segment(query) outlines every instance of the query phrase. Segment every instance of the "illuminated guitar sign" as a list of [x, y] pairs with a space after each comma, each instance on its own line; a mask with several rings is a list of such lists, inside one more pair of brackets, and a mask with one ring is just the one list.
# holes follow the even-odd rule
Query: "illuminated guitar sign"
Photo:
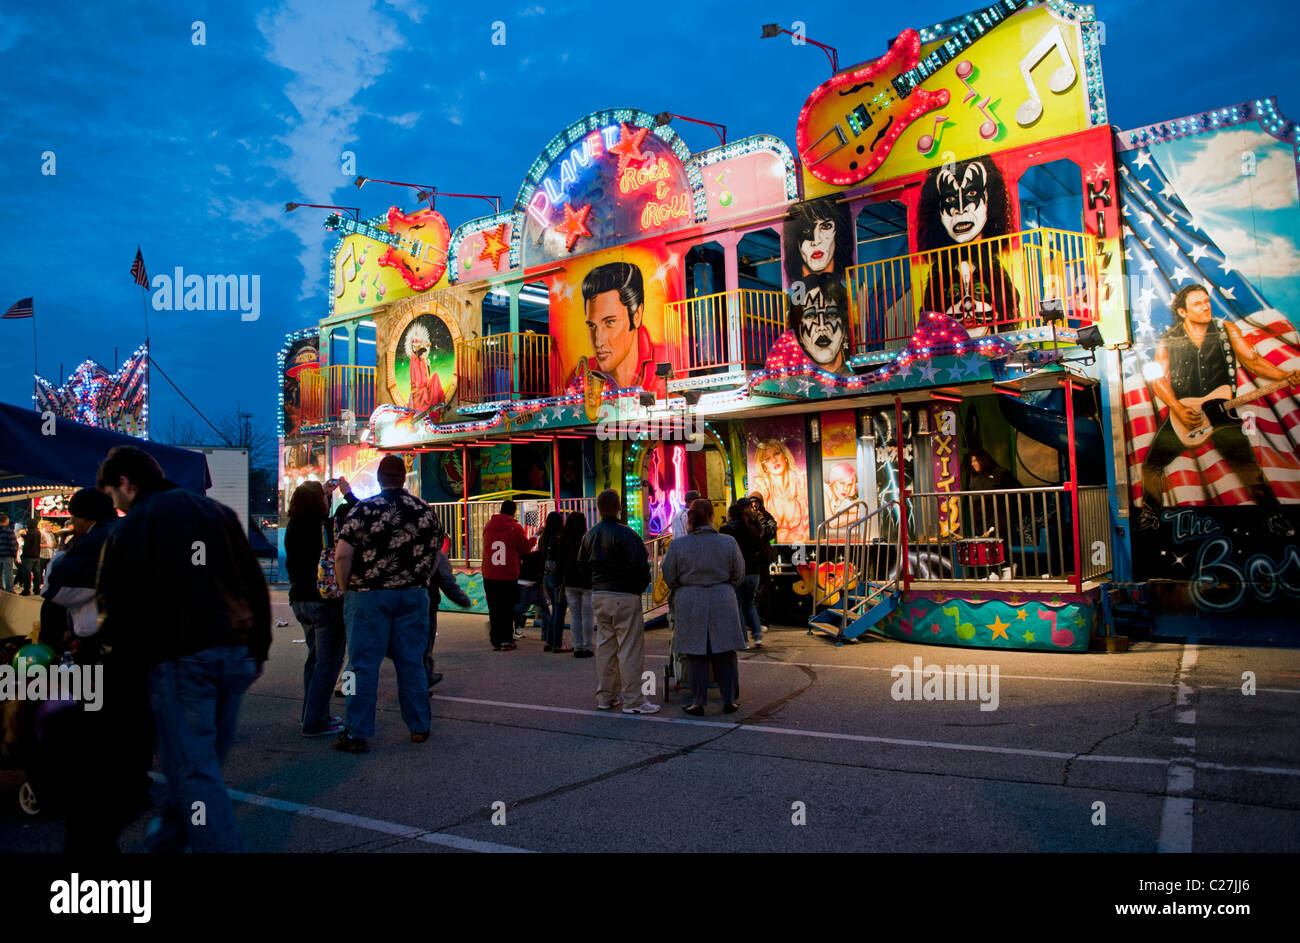
[[796, 143], [799, 157], [813, 177], [836, 186], [847, 186], [868, 179], [884, 162], [900, 135], [918, 118], [950, 102], [949, 90], [925, 91], [917, 87], [955, 58], [958, 54], [1025, 5], [1025, 0], [1003, 0], [970, 17], [969, 22], [922, 61], [919, 33], [909, 28], [899, 35], [886, 55], [854, 70], [838, 74], [814, 89], [801, 111], [796, 129]]
[[408, 215], [395, 206], [388, 211], [388, 230], [332, 214], [325, 219], [326, 228], [359, 235], [385, 244], [389, 247], [378, 263], [396, 269], [408, 286], [417, 291], [424, 291], [437, 283], [446, 269], [450, 230], [444, 217], [430, 208]]

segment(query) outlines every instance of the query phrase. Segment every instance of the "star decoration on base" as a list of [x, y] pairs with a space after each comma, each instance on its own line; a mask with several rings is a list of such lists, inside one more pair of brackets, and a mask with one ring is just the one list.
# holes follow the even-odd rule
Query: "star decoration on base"
[[991, 640], [1000, 637], [1009, 640], [1006, 631], [1010, 624], [1001, 622], [1000, 616], [995, 615], [995, 621], [991, 624], [987, 624], [986, 627], [991, 630]]
[[576, 211], [566, 202], [564, 206], [564, 220], [554, 227], [555, 232], [562, 234], [565, 238], [566, 251], [572, 252], [574, 245], [579, 237], [592, 235], [586, 225], [586, 221], [591, 209], [591, 204], [584, 205]]
[[636, 128], [630, 131], [626, 123], [620, 123], [620, 137], [618, 143], [608, 148], [608, 152], [618, 156], [618, 164], [616, 173], [621, 176], [629, 163], [642, 161], [649, 155], [641, 151], [641, 144], [650, 128]]
[[508, 251], [508, 244], [506, 240], [506, 234], [508, 227], [508, 223], [503, 223], [494, 229], [483, 231], [484, 247], [478, 258], [479, 260], [490, 261], [494, 268], [499, 268], [499, 262], [502, 255]]

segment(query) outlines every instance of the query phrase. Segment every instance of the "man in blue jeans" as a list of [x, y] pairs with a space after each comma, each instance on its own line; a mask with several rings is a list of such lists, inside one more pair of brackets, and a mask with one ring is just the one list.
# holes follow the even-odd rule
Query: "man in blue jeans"
[[429, 582], [437, 551], [446, 537], [431, 507], [403, 489], [406, 473], [403, 458], [391, 454], [380, 461], [377, 477], [382, 493], [357, 503], [336, 537], [335, 581], [345, 589], [344, 616], [349, 642], [349, 665], [354, 689], [348, 701], [345, 732], [335, 741], [335, 748], [348, 753], [367, 753], [368, 739], [374, 735], [379, 669], [386, 655], [392, 658], [397, 676], [400, 711], [414, 744], [427, 741], [431, 725], [429, 683], [423, 661], [429, 642]]
[[[187, 843], [195, 852], [237, 852], [243, 850], [221, 769], [234, 736], [240, 700], [266, 660], [271, 638], [269, 593], [259, 564], [235, 512], [210, 499], [174, 486], [151, 455], [133, 447], [112, 448], [98, 472], [97, 484], [125, 514], [106, 538], [97, 576], [101, 647], [122, 665], [149, 666], [147, 697], [152, 709], [168, 791], [164, 813], [152, 823], [146, 841], [152, 851], [180, 851]], [[147, 757], [147, 720], [124, 723], [117, 749], [126, 755]], [[135, 682], [131, 671], [122, 671], [113, 698], [144, 708], [143, 671]], [[133, 719], [145, 713], [130, 707]]]

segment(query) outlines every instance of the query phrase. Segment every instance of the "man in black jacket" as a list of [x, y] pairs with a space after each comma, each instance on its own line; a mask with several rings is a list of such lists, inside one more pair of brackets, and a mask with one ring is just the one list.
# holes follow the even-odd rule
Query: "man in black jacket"
[[729, 507], [727, 520], [718, 532], [733, 537], [739, 546], [745, 562], [745, 579], [735, 589], [747, 646], [762, 647], [762, 626], [756, 603], [757, 593], [762, 574], [767, 571], [766, 544], [761, 535], [761, 527], [750, 499], [742, 497]]
[[602, 519], [584, 535], [577, 559], [580, 566], [590, 565], [593, 613], [596, 624], [596, 651], [598, 678], [597, 708], [609, 711], [621, 701], [623, 714], [654, 714], [661, 707], [646, 700], [641, 690], [644, 661], [644, 626], [641, 597], [651, 578], [645, 545], [635, 531], [618, 521], [623, 502], [616, 491], [606, 490], [597, 497], [597, 507]]
[[178, 851], [188, 843], [195, 852], [231, 852], [243, 850], [221, 767], [233, 740], [240, 700], [266, 661], [271, 638], [269, 595], [262, 572], [237, 517], [228, 507], [171, 484], [152, 455], [130, 446], [111, 449], [98, 474], [98, 487], [112, 496], [115, 506], [126, 513], [106, 540], [98, 576], [99, 608], [104, 642], [120, 655], [150, 665], [150, 693], [168, 791], [166, 809], [150, 828], [147, 841], [152, 851]]

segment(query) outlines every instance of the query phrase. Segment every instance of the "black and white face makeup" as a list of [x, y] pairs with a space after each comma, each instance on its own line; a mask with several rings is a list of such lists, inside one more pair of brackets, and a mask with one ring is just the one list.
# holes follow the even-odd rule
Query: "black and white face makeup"
[[809, 295], [808, 305], [804, 308], [799, 324], [799, 342], [805, 352], [821, 368], [832, 371], [837, 370], [841, 366], [846, 340], [843, 323], [838, 306], [824, 304], [819, 294]]
[[943, 169], [937, 181], [937, 187], [940, 198], [940, 216], [944, 227], [951, 239], [958, 244], [967, 243], [979, 237], [984, 230], [988, 217], [987, 175], [984, 166], [979, 162], [973, 162], [966, 167], [960, 180], [951, 170]]

